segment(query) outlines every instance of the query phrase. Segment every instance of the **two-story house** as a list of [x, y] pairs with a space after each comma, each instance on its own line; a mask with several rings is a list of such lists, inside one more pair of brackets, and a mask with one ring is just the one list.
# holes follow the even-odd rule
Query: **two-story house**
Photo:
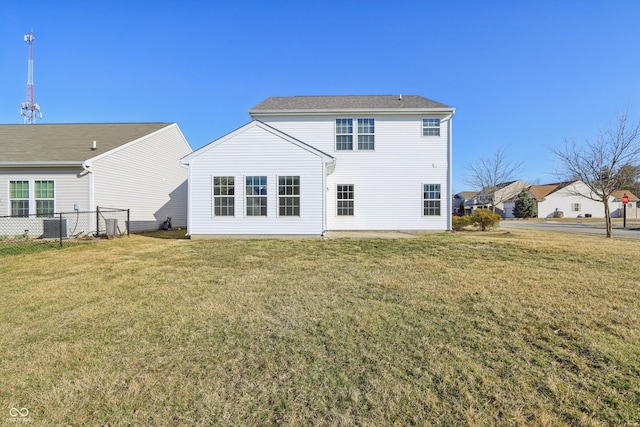
[[249, 110], [252, 121], [183, 158], [182, 163], [189, 166], [189, 185], [188, 228], [192, 238], [222, 235], [321, 235], [328, 230], [449, 230], [451, 226], [451, 145], [453, 108], [420, 96], [337, 96], [271, 97]]

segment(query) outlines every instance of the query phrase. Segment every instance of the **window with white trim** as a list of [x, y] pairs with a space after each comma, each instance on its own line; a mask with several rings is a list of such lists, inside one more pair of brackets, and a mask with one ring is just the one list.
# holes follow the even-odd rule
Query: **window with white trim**
[[278, 176], [278, 196], [279, 216], [300, 216], [300, 176]]
[[29, 181], [21, 181], [10, 181], [9, 186], [10, 212], [11, 216], [25, 216], [29, 215]]
[[374, 132], [374, 119], [362, 119], [357, 119], [358, 123], [358, 150], [374, 150], [374, 141], [375, 137]]
[[423, 184], [423, 216], [437, 216], [441, 215], [441, 189], [440, 184]]
[[235, 216], [235, 180], [233, 176], [213, 176], [213, 183], [214, 209], [214, 216]]
[[572, 212], [577, 212], [581, 211], [581, 204], [579, 203], [572, 203], [571, 208]]
[[353, 150], [353, 119], [336, 119], [336, 150]]
[[246, 216], [267, 216], [267, 176], [247, 176], [245, 181], [246, 207]]
[[354, 216], [354, 184], [338, 184], [337, 187], [336, 198], [337, 196], [337, 216]]
[[34, 183], [35, 203], [37, 216], [46, 217], [53, 217], [54, 213], [54, 203], [55, 199], [54, 194], [54, 181], [50, 180], [36, 180]]
[[440, 118], [424, 118], [422, 121], [422, 136], [440, 136]]

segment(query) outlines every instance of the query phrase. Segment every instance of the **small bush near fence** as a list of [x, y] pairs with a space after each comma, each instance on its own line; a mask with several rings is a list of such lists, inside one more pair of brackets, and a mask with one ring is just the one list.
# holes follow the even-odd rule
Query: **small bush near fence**
[[129, 211], [124, 209], [113, 209], [99, 208], [95, 211], [79, 211], [59, 213], [44, 217], [40, 215], [10, 216], [0, 216], [0, 256], [38, 252], [49, 249], [57, 248], [107, 237], [129, 235]]

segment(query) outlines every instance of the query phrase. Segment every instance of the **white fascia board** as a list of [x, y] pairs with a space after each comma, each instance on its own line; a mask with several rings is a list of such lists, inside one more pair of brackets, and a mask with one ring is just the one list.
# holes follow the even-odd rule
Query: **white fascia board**
[[178, 125], [175, 123], [171, 123], [166, 126], [162, 128], [131, 141], [114, 148], [99, 155], [88, 159], [83, 163], [87, 165], [91, 165], [95, 161], [99, 160], [112, 154], [116, 152], [131, 146], [137, 143], [164, 131], [169, 128]]

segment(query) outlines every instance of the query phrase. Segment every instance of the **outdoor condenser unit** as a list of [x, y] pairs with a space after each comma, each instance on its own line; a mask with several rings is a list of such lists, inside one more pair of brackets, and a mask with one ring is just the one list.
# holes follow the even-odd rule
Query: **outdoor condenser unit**
[[[54, 218], [43, 219], [43, 238], [61, 238], [59, 237], [68, 238], [67, 218], [58, 219]], [[62, 227], [62, 230], [59, 228]]]

